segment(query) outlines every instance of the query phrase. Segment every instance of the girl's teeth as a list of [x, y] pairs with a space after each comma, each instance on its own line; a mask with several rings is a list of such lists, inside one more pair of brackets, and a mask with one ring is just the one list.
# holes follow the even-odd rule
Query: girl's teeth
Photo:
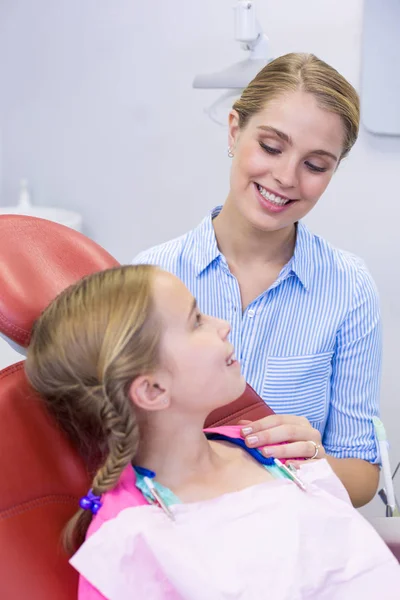
[[290, 201], [288, 199], [284, 199], [279, 196], [269, 192], [259, 185], [257, 183], [257, 187], [261, 195], [266, 199], [272, 203], [278, 206], [282, 206], [286, 204]]

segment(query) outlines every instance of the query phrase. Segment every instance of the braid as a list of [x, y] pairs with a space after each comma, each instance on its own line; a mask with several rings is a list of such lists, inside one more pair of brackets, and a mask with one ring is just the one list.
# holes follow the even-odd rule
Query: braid
[[136, 451], [139, 437], [138, 426], [131, 407], [130, 402], [126, 402], [126, 395], [123, 390], [117, 390], [113, 395], [114, 403], [110, 400], [104, 385], [103, 388], [103, 404], [100, 416], [106, 436], [108, 445], [108, 455], [104, 463], [97, 472], [93, 480], [92, 488], [95, 495], [101, 495], [115, 486], [122, 472], [131, 461]]
[[[46, 309], [35, 324], [25, 364], [25, 371], [31, 384], [42, 397], [58, 422], [76, 445], [85, 461], [89, 473], [93, 475], [92, 494], [99, 496], [115, 488], [122, 472], [133, 459], [139, 442], [139, 429], [129, 391], [131, 383], [142, 374], [152, 372], [160, 362], [158, 354], [160, 333], [159, 319], [153, 300], [153, 279], [158, 269], [150, 265], [136, 265], [119, 267], [92, 274], [64, 291]], [[92, 517], [91, 511], [80, 509], [69, 523], [64, 534], [64, 546], [69, 551], [73, 551], [83, 541]]]
[[[124, 469], [131, 463], [139, 442], [139, 428], [130, 402], [127, 402], [125, 390], [120, 386], [114, 392], [111, 400], [106, 389], [106, 384], [90, 387], [90, 394], [98, 394], [100, 407], [99, 416], [108, 448], [105, 460], [93, 478], [92, 487], [93, 492], [96, 496], [100, 496], [114, 488], [118, 481]], [[64, 546], [70, 554], [83, 543], [86, 532], [92, 519], [92, 513], [88, 510], [79, 509], [66, 526], [64, 533]]]

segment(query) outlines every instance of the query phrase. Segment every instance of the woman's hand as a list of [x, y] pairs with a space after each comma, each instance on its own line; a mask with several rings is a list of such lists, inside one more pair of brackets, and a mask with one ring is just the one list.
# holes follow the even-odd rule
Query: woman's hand
[[242, 434], [248, 447], [255, 448], [266, 446], [262, 451], [263, 455], [293, 461], [293, 459], [315, 459], [324, 458], [326, 454], [322, 444], [320, 432], [311, 426], [309, 422], [306, 418], [292, 415], [279, 415], [275, 414], [263, 418], [254, 422], [245, 421], [240, 422], [242, 429]]

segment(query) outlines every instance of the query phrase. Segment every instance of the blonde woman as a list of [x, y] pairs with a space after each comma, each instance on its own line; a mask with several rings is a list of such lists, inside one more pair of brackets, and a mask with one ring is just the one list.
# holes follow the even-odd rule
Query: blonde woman
[[288, 54], [269, 63], [245, 89], [229, 115], [229, 155], [232, 159], [230, 189], [225, 204], [214, 209], [199, 226], [184, 236], [141, 253], [133, 262], [156, 264], [180, 277], [197, 299], [202, 310], [231, 324], [231, 338], [245, 378], [277, 415], [247, 425], [243, 430], [249, 448], [272, 444], [270, 451], [280, 458], [326, 458], [347, 489], [355, 507], [367, 503], [376, 492], [378, 481], [378, 459], [372, 421], [378, 410], [381, 361], [381, 329], [379, 304], [375, 285], [364, 263], [357, 257], [334, 248], [325, 240], [311, 233], [301, 220], [318, 202], [340, 163], [348, 154], [357, 138], [359, 125], [359, 99], [355, 90], [336, 70], [311, 54]]
[[201, 314], [191, 293], [178, 278], [149, 265], [122, 267], [94, 274], [66, 290], [44, 312], [35, 325], [25, 365], [27, 375], [61, 425], [79, 445], [94, 476], [90, 491], [80, 501], [81, 508], [66, 530], [66, 548], [75, 548], [87, 538], [70, 562], [81, 574], [78, 600], [208, 600], [270, 598], [277, 600], [397, 599], [400, 582], [400, 566], [376, 533], [351, 505], [348, 494], [325, 460], [307, 462], [294, 474], [276, 461], [246, 447], [236, 426], [203, 431], [203, 424], [209, 412], [241, 395], [246, 385], [228, 338], [230, 328], [227, 322]]

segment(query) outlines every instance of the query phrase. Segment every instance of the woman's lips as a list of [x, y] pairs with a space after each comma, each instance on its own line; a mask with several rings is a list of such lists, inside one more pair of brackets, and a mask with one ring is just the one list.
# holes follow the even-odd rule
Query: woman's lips
[[262, 207], [270, 212], [277, 214], [284, 211], [296, 201], [288, 198], [287, 197], [281, 196], [270, 191], [256, 183], [254, 183], [255, 188], [256, 192], [257, 198]]

